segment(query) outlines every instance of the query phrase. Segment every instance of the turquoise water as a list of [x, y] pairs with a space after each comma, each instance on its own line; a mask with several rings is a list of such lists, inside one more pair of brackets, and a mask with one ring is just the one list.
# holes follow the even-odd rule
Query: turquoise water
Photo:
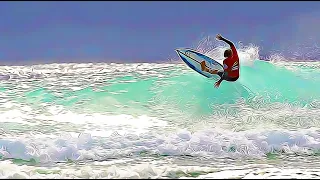
[[[320, 106], [320, 64], [316, 62], [267, 62], [253, 59], [249, 61], [242, 61], [240, 80], [233, 83], [223, 82], [219, 89], [214, 88], [214, 81], [204, 77], [193, 71], [184, 64], [163, 63], [109, 64], [102, 63], [92, 64], [54, 64], [27, 66], [0, 66], [1, 79], [0, 84], [0, 128], [1, 132], [0, 147], [1, 167], [13, 167], [3, 171], [3, 177], [50, 177], [76, 177], [177, 177], [181, 171], [185, 171], [188, 164], [196, 164], [202, 173], [207, 174], [228, 158], [245, 162], [251, 160], [267, 163], [271, 157], [292, 156], [299, 159], [305, 155], [313, 155], [316, 159], [320, 148], [319, 120]], [[163, 168], [169, 167], [168, 163], [179, 166], [178, 170], [164, 170], [158, 173], [153, 167]], [[147, 163], [143, 168], [131, 169], [129, 175], [123, 172], [120, 168], [133, 167]], [[205, 160], [198, 162], [199, 158], [204, 158], [210, 162], [219, 162], [209, 166]], [[33, 174], [40, 165], [42, 174]], [[82, 163], [80, 173], [76, 169], [77, 163]], [[20, 167], [26, 174], [15, 174]], [[191, 174], [199, 174], [198, 170], [190, 170]], [[28, 169], [20, 164], [29, 164]], [[287, 162], [284, 158], [281, 162]]]
[[[11, 91], [17, 88], [17, 84], [3, 82], [3, 87], [0, 88], [1, 92], [13, 95], [13, 93], [19, 93], [14, 99], [17, 101], [52, 103], [66, 107], [76, 107], [92, 105], [100, 101], [107, 106], [101, 107], [102, 111], [115, 105], [101, 99], [108, 97], [116, 100], [117, 104], [129, 107], [127, 108], [142, 109], [147, 105], [149, 106], [163, 104], [175, 106], [180, 109], [186, 109], [190, 104], [199, 106], [205, 109], [210, 113], [214, 108], [207, 108], [212, 104], [232, 104], [241, 99], [249, 100], [251, 98], [258, 96], [269, 102], [296, 103], [306, 105], [320, 98], [319, 85], [319, 71], [309, 72], [315, 68], [308, 69], [292, 66], [299, 69], [294, 71], [286, 69], [285, 67], [279, 67], [268, 62], [260, 61], [256, 61], [252, 67], [243, 66], [241, 69], [241, 78], [236, 83], [230, 83], [224, 82], [220, 89], [215, 89], [213, 80], [205, 78], [181, 65], [168, 65], [162, 68], [155, 64], [147, 64], [148, 68], [143, 75], [138, 72], [134, 72], [134, 68], [127, 73], [115, 73], [115, 77], [103, 77], [103, 74], [91, 74], [91, 76], [100, 76], [101, 80], [97, 82], [86, 79], [89, 84], [84, 85], [85, 87], [75, 90], [67, 86], [65, 87], [58, 85], [65, 81], [71, 85], [82, 84], [77, 79], [73, 80], [66, 77], [58, 80], [57, 84], [53, 85], [50, 81], [44, 79], [24, 82], [30, 88], [25, 90], [17, 89], [17, 92]], [[71, 74], [69, 78], [75, 78]], [[149, 70], [154, 72], [149, 74]], [[15, 83], [19, 83], [18, 79]], [[150, 110], [150, 106], [146, 111]], [[128, 65], [134, 67], [135, 65]], [[78, 77], [82, 78], [80, 74]]]
[[[214, 88], [214, 81], [210, 79], [205, 78], [189, 69], [182, 64], [174, 65], [145, 64], [136, 68], [136, 64], [123, 65], [129, 72], [115, 72], [111, 74], [104, 75], [103, 73], [91, 74], [87, 73], [83, 74], [57, 75], [55, 85], [50, 79], [42, 78], [25, 82], [21, 79], [4, 82], [1, 88], [3, 94], [14, 96], [12, 100], [22, 103], [27, 103], [33, 106], [37, 106], [41, 103], [46, 103], [49, 105], [59, 105], [68, 109], [81, 109], [81, 111], [100, 112], [108, 112], [112, 114], [122, 114], [128, 112], [133, 113], [137, 112], [149, 115], [156, 113], [166, 113], [172, 110], [187, 111], [183, 113], [198, 113], [198, 115], [210, 114], [216, 110], [215, 106], [224, 105], [232, 105], [241, 100], [249, 102], [255, 99], [261, 99], [256, 105], [272, 106], [272, 103], [286, 103], [302, 107], [306, 106], [320, 98], [319, 83], [319, 72], [313, 68], [302, 68], [298, 66], [293, 66], [296, 70], [291, 70], [283, 66], [279, 66], [263, 61], [255, 61], [253, 65], [249, 67], [244, 65], [241, 69], [241, 76], [239, 80], [233, 83], [223, 82], [219, 89]], [[158, 112], [157, 107], [165, 106], [166, 108]], [[120, 68], [121, 64], [116, 66]]]

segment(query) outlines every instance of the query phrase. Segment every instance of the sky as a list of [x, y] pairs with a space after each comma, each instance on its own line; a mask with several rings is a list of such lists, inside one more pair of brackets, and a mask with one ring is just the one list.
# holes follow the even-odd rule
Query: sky
[[203, 37], [214, 36], [218, 33], [235, 42], [242, 41], [245, 45], [252, 43], [261, 46], [261, 54], [267, 54], [272, 50], [278, 50], [290, 47], [300, 49], [294, 44], [301, 43], [315, 44], [320, 41], [320, 2], [290, 1], [279, 2], [275, 1], [258, 1], [254, 2], [248, 1], [224, 1], [175, 1], [106, 1], [102, 2], [78, 1], [60, 1], [8, 2], [0, 1], [0, 64], [11, 63], [28, 63], [65, 62], [102, 61], [123, 62], [146, 61], [150, 62], [161, 61], [176, 57], [175, 49], [183, 47], [194, 47]]

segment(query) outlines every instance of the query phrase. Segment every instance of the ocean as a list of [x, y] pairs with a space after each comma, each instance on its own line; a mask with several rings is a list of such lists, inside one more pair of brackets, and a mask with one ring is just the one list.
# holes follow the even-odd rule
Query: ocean
[[[238, 46], [241, 68], [239, 81], [232, 83], [222, 82], [220, 89], [214, 88], [214, 81], [204, 77], [189, 68], [178, 58], [167, 62], [157, 63], [77, 63], [43, 64], [20, 66], [0, 66], [0, 159], [0, 178], [223, 178], [319, 178], [320, 146], [320, 61], [290, 61], [280, 55], [270, 56], [268, 60], [259, 60], [259, 47], [251, 46]], [[220, 61], [225, 47], [219, 46], [210, 49], [197, 46], [197, 50]]]

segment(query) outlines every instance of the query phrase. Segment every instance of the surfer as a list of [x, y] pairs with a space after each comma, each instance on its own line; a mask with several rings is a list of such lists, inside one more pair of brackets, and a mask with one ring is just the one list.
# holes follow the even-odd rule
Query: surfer
[[226, 58], [223, 62], [224, 71], [212, 70], [206, 67], [205, 62], [206, 61], [202, 61], [201, 63], [201, 67], [202, 71], [204, 71], [208, 72], [212, 74], [216, 74], [220, 76], [221, 77], [220, 80], [215, 83], [215, 87], [218, 88], [223, 80], [234, 82], [235, 81], [239, 78], [239, 68], [240, 64], [239, 63], [239, 59], [236, 48], [232, 42], [226, 39], [219, 34], [215, 37], [219, 40], [221, 40], [225, 42], [230, 45], [231, 49], [229, 49], [225, 50], [224, 55], [225, 59]]

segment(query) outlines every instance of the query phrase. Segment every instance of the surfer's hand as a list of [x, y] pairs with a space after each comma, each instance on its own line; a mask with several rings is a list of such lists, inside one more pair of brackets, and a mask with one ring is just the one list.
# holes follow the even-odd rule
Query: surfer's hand
[[218, 40], [222, 40], [222, 38], [221, 34], [217, 34], [216, 37]]
[[217, 81], [215, 84], [215, 88], [219, 88], [221, 81]]

